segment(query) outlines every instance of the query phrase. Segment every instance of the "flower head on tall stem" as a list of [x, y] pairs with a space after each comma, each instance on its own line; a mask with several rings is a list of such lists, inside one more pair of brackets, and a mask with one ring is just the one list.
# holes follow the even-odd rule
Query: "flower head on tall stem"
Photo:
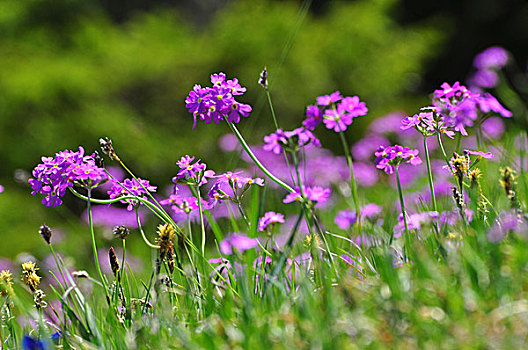
[[[151, 193], [156, 192], [157, 187], [150, 185], [149, 181], [142, 179], [138, 178], [138, 180], [134, 179], [126, 179], [122, 182], [118, 182], [117, 180], [113, 179], [111, 180], [112, 186], [108, 192], [110, 199], [118, 198], [124, 196], [130, 195], [142, 198], [146, 198], [148, 194], [147, 191]], [[126, 199], [119, 202], [123, 203], [128, 204], [127, 210], [131, 211], [136, 205], [140, 204], [139, 200], [133, 199]]]
[[402, 162], [408, 163], [412, 165], [418, 165], [422, 163], [422, 161], [418, 155], [419, 151], [415, 149], [414, 150], [407, 147], [402, 146], [397, 145], [386, 147], [380, 146], [375, 153], [376, 158], [375, 163], [377, 168], [384, 170], [388, 174], [393, 174], [395, 167], [398, 167]]

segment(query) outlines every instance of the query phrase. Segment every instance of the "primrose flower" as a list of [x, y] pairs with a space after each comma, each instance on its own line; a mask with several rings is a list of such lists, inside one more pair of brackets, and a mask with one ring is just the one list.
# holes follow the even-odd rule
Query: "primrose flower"
[[276, 132], [264, 137], [265, 144], [262, 148], [266, 151], [270, 151], [276, 154], [280, 154], [283, 149], [290, 152], [295, 152], [304, 147], [312, 146], [320, 147], [321, 145], [320, 141], [315, 137], [311, 131], [303, 127], [288, 131], [284, 131], [281, 129], [277, 129]]
[[167, 199], [159, 201], [161, 205], [170, 205], [172, 210], [176, 213], [180, 213], [189, 214], [193, 211], [199, 209], [197, 197], [183, 197], [177, 194], [173, 194]]
[[498, 46], [494, 46], [485, 50], [477, 55], [474, 60], [473, 64], [475, 68], [480, 69], [500, 69], [504, 67], [508, 63], [509, 57], [508, 52], [503, 48]]
[[490, 242], [496, 243], [502, 241], [510, 232], [514, 232], [518, 234], [528, 234], [528, 224], [525, 218], [524, 218], [515, 211], [517, 210], [511, 210], [509, 211], [502, 211], [499, 216], [496, 220], [495, 224], [488, 230], [487, 237]]
[[32, 173], [33, 177], [28, 180], [32, 188], [32, 194], [40, 193], [47, 196], [41, 200], [43, 204], [48, 207], [54, 207], [62, 204], [62, 198], [65, 194], [68, 187], [73, 187], [75, 184], [85, 188], [94, 188], [108, 179], [104, 169], [96, 165], [94, 158], [95, 154], [85, 156], [83, 147], [79, 147], [78, 152], [66, 150], [56, 153], [54, 157], [42, 157], [42, 163], [38, 165], [34, 168]]
[[258, 232], [266, 231], [267, 227], [276, 223], [283, 223], [285, 222], [284, 215], [279, 213], [272, 212], [268, 212], [264, 214], [264, 216], [259, 219], [258, 224], [258, 229], [257, 227]]
[[211, 209], [216, 206], [217, 203], [226, 200], [230, 200], [236, 203], [238, 203], [246, 191], [253, 185], [264, 186], [264, 180], [261, 178], [254, 178], [243, 176], [241, 171], [237, 172], [228, 172], [215, 176], [218, 179], [208, 192], [208, 197], [207, 208]]
[[[304, 193], [307, 200], [313, 203], [323, 203], [327, 201], [331, 193], [330, 188], [325, 188], [318, 186], [312, 187], [303, 187]], [[284, 198], [283, 203], [290, 203], [296, 201], [302, 202], [303, 198], [301, 194], [300, 188], [298, 186], [295, 188], [295, 192], [288, 193], [286, 197]]]
[[368, 111], [365, 103], [360, 101], [358, 96], [348, 97], [341, 96], [340, 92], [337, 91], [331, 94], [317, 97], [317, 105], [311, 105], [307, 107], [306, 112], [307, 117], [303, 122], [303, 126], [310, 130], [314, 130], [315, 128], [322, 120], [328, 129], [332, 129], [336, 132], [346, 131], [348, 125], [352, 124], [354, 118], [366, 115]]
[[442, 120], [442, 125], [446, 127], [451, 128], [465, 136], [469, 135], [465, 128], [473, 126], [478, 116], [478, 112], [485, 113], [494, 112], [506, 117], [511, 117], [511, 112], [507, 110], [489, 93], [481, 94], [472, 92], [466, 87], [455, 81], [452, 87], [447, 83], [441, 84], [441, 89], [435, 90], [433, 102], [434, 112], [437, 113]]
[[229, 255], [233, 254], [233, 251], [242, 252], [246, 250], [254, 248], [258, 246], [258, 240], [254, 238], [250, 238], [246, 236], [237, 234], [234, 234], [220, 242], [219, 247], [221, 253], [225, 255]]
[[195, 128], [198, 119], [203, 121], [207, 124], [213, 122], [217, 124], [224, 119], [232, 123], [238, 123], [242, 117], [248, 117], [252, 110], [250, 105], [241, 103], [235, 100], [235, 96], [241, 95], [245, 93], [246, 89], [239, 84], [238, 79], [226, 80], [226, 75], [222, 73], [211, 75], [211, 82], [214, 86], [203, 88], [198, 84], [193, 87], [185, 101], [186, 107], [193, 116], [194, 120], [193, 129]]
[[[111, 181], [112, 185], [111, 189], [107, 191], [111, 200], [117, 198], [124, 196], [130, 196], [130, 195], [143, 198], [147, 198], [148, 192], [152, 193], [156, 192], [157, 187], [150, 185], [149, 181], [138, 178], [139, 182], [135, 179], [126, 179], [121, 183], [113, 179]], [[127, 199], [119, 201], [122, 203], [128, 203], [127, 211], [131, 211], [135, 205], [136, 205], [140, 202], [135, 199]]]
[[[423, 224], [427, 224], [432, 221], [436, 221], [439, 217], [439, 213], [435, 211], [426, 211], [424, 212], [407, 215], [407, 224], [409, 230], [420, 230]], [[405, 230], [405, 228], [402, 214], [400, 214], [398, 218], [398, 223], [394, 227], [394, 238], [402, 237], [401, 236]]]
[[403, 162], [409, 163], [414, 166], [418, 165], [422, 163], [422, 161], [418, 155], [418, 150], [412, 150], [407, 147], [405, 147], [398, 145], [386, 147], [380, 146], [375, 153], [376, 158], [375, 163], [377, 168], [384, 170], [388, 174], [394, 173], [394, 168], [399, 166]]
[[418, 131], [425, 137], [432, 136], [438, 134], [444, 134], [449, 137], [453, 138], [455, 134], [453, 131], [449, 131], [443, 122], [442, 118], [438, 118], [438, 114], [434, 113], [435, 109], [434, 107], [421, 108], [425, 111], [412, 116], [405, 117], [401, 122], [400, 130], [406, 130], [413, 127]]
[[182, 182], [189, 184], [203, 185], [203, 184], [207, 183], [207, 178], [212, 178], [215, 173], [211, 170], [206, 170], [206, 163], [201, 163], [199, 159], [193, 163], [195, 158], [188, 155], [186, 155], [176, 162], [177, 165], [180, 169], [177, 174], [172, 180], [175, 184]]

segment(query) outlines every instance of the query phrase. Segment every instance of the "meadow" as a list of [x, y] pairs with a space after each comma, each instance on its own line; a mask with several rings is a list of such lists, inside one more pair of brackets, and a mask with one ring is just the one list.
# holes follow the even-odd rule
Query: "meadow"
[[[91, 252], [55, 250], [54, 240], [61, 234], [43, 223], [38, 232], [50, 254], [41, 262], [29, 257], [18, 267], [8, 262], [0, 274], [1, 308], [0, 342], [5, 349], [269, 348], [523, 348], [528, 334], [528, 252], [528, 206], [526, 104], [500, 72], [512, 58], [502, 47], [492, 47], [475, 56], [474, 73], [466, 85], [448, 81], [430, 93], [430, 104], [416, 107], [416, 114], [393, 113], [370, 121], [362, 137], [352, 144], [348, 135], [355, 132], [356, 118], [369, 119], [369, 102], [358, 96], [344, 96], [338, 91], [315, 97], [293, 130], [282, 129], [280, 115], [275, 114], [267, 69], [255, 73], [256, 84], [248, 84], [224, 72], [212, 73], [208, 84], [189, 86], [185, 103], [189, 125], [225, 129], [217, 150], [243, 161], [244, 167], [211, 169], [199, 154], [179, 154], [174, 160], [174, 176], [163, 184], [152, 184], [147, 174], [136, 174], [109, 135], [101, 135], [99, 150], [67, 149], [42, 157], [28, 180], [34, 200], [49, 208], [59, 209], [66, 198], [74, 198], [85, 206], [86, 234], [90, 236]], [[241, 132], [238, 127], [252, 118], [253, 107], [244, 100], [248, 89], [263, 89], [268, 103], [269, 134], [260, 140]], [[126, 249], [132, 240], [150, 257], [145, 265]], [[337, 139], [343, 150], [337, 155], [327, 149], [318, 135]], [[75, 253], [89, 255], [94, 267], [70, 263]], [[112, 224], [112, 230], [105, 230], [113, 247], [101, 249], [101, 231]], [[502, 95], [515, 102], [510, 109], [496, 99]]]

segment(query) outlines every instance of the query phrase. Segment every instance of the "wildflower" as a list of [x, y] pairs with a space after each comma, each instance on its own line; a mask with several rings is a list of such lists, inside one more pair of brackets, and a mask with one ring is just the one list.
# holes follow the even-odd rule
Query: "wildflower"
[[454, 132], [448, 130], [442, 119], [437, 116], [439, 115], [435, 113], [435, 107], [425, 107], [421, 109], [425, 111], [412, 116], [405, 117], [401, 122], [402, 123], [401, 130], [406, 130], [413, 127], [418, 131], [425, 137], [432, 136], [438, 134], [444, 134], [452, 139], [454, 136]]
[[254, 248], [258, 246], [258, 240], [254, 238], [250, 238], [246, 236], [237, 234], [233, 234], [229, 237], [220, 242], [219, 246], [221, 254], [228, 255], [232, 255], [234, 250], [241, 253], [246, 250]]
[[284, 131], [281, 129], [277, 129], [276, 132], [264, 137], [265, 144], [263, 147], [264, 150], [272, 152], [279, 155], [283, 149], [290, 152], [296, 152], [300, 149], [312, 145], [317, 147], [321, 147], [320, 141], [315, 137], [311, 131], [303, 127], [288, 131]]
[[[407, 226], [409, 230], [421, 230], [422, 225], [430, 223], [431, 221], [435, 221], [439, 218], [439, 213], [435, 211], [426, 211], [424, 212], [407, 215]], [[394, 238], [400, 237], [405, 230], [405, 226], [402, 213], [398, 218], [398, 223], [394, 227]]]
[[129, 229], [124, 225], [120, 225], [118, 226], [114, 226], [113, 231], [112, 231], [114, 235], [119, 236], [123, 241], [130, 233]]
[[464, 150], [464, 154], [476, 155], [483, 158], [487, 159], [491, 159], [494, 158], [494, 155], [490, 152], [477, 151], [469, 150]]
[[4, 297], [12, 294], [13, 292], [12, 285], [13, 287], [13, 281], [11, 272], [8, 270], [2, 270], [0, 273], [0, 295]]
[[346, 210], [342, 210], [337, 213], [337, 214], [334, 221], [340, 229], [345, 230], [346, 230], [352, 226], [356, 221], [357, 217], [357, 215], [355, 211]]
[[514, 210], [501, 212], [496, 220], [494, 225], [488, 230], [487, 237], [490, 242], [496, 243], [502, 241], [509, 233], [514, 232], [520, 234], [520, 233], [524, 234], [528, 233], [528, 224], [525, 218], [520, 215]]
[[418, 150], [412, 150], [407, 147], [397, 145], [386, 147], [380, 146], [375, 153], [376, 158], [375, 163], [377, 168], [384, 170], [388, 174], [392, 174], [394, 171], [394, 167], [398, 167], [401, 163], [405, 161], [405, 162], [415, 166], [423, 163], [418, 155]]
[[86, 156], [81, 146], [77, 152], [66, 150], [56, 153], [54, 157], [42, 157], [42, 163], [36, 166], [32, 172], [33, 177], [28, 180], [32, 188], [32, 194], [40, 193], [46, 196], [41, 201], [45, 206], [54, 207], [62, 204], [62, 197], [65, 195], [67, 188], [77, 185], [86, 188], [94, 188], [108, 179], [104, 169], [97, 166], [92, 155]]
[[160, 201], [160, 204], [165, 205], [170, 205], [172, 210], [176, 213], [190, 214], [191, 212], [199, 209], [198, 203], [198, 199], [195, 197], [183, 197], [177, 194], [172, 194], [169, 198], [164, 200]]
[[474, 60], [473, 64], [475, 68], [480, 69], [500, 69], [504, 67], [508, 63], [509, 57], [508, 52], [503, 48], [498, 46], [494, 46], [485, 50], [477, 55]]
[[241, 103], [235, 100], [234, 96], [242, 95], [247, 90], [239, 84], [236, 78], [226, 81], [225, 73], [211, 74], [211, 82], [214, 86], [202, 88], [200, 85], [195, 85], [185, 100], [186, 107], [193, 116], [194, 120], [193, 129], [195, 128], [198, 119], [203, 121], [207, 124], [213, 122], [217, 124], [224, 119], [232, 123], [238, 123], [242, 117], [248, 117], [252, 110], [251, 106], [246, 104]]
[[44, 224], [40, 227], [39, 232], [39, 233], [48, 245], [51, 244], [50, 238], [51, 240], [52, 233], [51, 229], [45, 224]]
[[158, 226], [158, 231], [157, 229], [158, 237], [156, 240], [157, 243], [160, 248], [160, 259], [162, 260], [171, 249], [174, 245], [174, 240], [176, 235], [176, 231], [171, 224], [166, 223]]
[[176, 184], [180, 182], [183, 183], [195, 185], [202, 185], [207, 183], [207, 178], [210, 178], [214, 176], [214, 171], [210, 170], [206, 170], [207, 167], [205, 163], [201, 163], [199, 159], [193, 163], [195, 158], [188, 155], [186, 155], [176, 162], [177, 165], [180, 169], [175, 177], [171, 180]]
[[310, 130], [314, 130], [322, 119], [327, 129], [332, 129], [336, 132], [346, 131], [348, 125], [352, 124], [354, 118], [366, 115], [368, 111], [365, 103], [360, 101], [358, 96], [348, 97], [341, 96], [340, 92], [338, 91], [331, 94], [317, 97], [317, 105], [311, 105], [307, 107], [306, 114], [307, 118], [303, 122], [303, 126]]
[[[303, 187], [303, 191], [306, 198], [309, 202], [311, 206], [318, 203], [323, 203], [327, 201], [329, 197], [331, 192], [330, 188], [325, 188], [318, 186], [312, 187]], [[295, 187], [295, 192], [289, 193], [287, 195], [283, 201], [283, 203], [290, 203], [296, 201], [302, 202], [303, 198], [299, 187]]]
[[489, 93], [482, 95], [472, 92], [457, 81], [452, 87], [447, 83], [441, 84], [441, 89], [435, 90], [434, 95], [433, 104], [435, 111], [442, 120], [443, 126], [450, 127], [459, 132], [464, 136], [468, 135], [465, 127], [469, 127], [473, 125], [478, 116], [478, 112], [487, 113], [492, 111], [506, 117], [511, 117], [511, 112], [507, 110]]
[[119, 273], [118, 275], [120, 268], [119, 263], [113, 247], [110, 247], [108, 254], [109, 254], [109, 260], [111, 269], [114, 275], [114, 277], [117, 277], [119, 281]]
[[[112, 186], [108, 192], [110, 199], [118, 198], [124, 196], [135, 196], [141, 198], [146, 198], [148, 193], [148, 192], [152, 193], [156, 192], [157, 187], [150, 185], [149, 181], [140, 178], [136, 179], [126, 179], [121, 183], [113, 179], [111, 180]], [[126, 199], [119, 202], [123, 203], [128, 204], [127, 210], [130, 211], [140, 202], [136, 199]]]
[[25, 335], [22, 340], [22, 349], [25, 350], [44, 350], [48, 349], [48, 344], [46, 341], [38, 339], [39, 338], [34, 338], [28, 335]]
[[259, 219], [258, 224], [258, 229], [257, 227], [258, 232], [260, 232], [265, 231], [269, 226], [273, 226], [276, 223], [283, 223], [285, 222], [283, 214], [277, 213], [271, 211], [266, 213], [265, 212], [264, 216]]
[[30, 262], [23, 263], [22, 266], [22, 279], [25, 284], [29, 287], [32, 292], [34, 292], [37, 288], [40, 282], [41, 278], [35, 272], [39, 269], [34, 262], [28, 261]]
[[236, 203], [238, 203], [248, 189], [253, 185], [263, 186], [265, 181], [261, 178], [254, 178], [243, 176], [241, 172], [231, 172], [227, 172], [216, 176], [217, 180], [208, 193], [208, 202], [207, 204], [208, 208], [212, 208], [219, 202], [230, 200]]
[[480, 88], [493, 88], [498, 84], [499, 80], [499, 76], [496, 71], [489, 69], [478, 69], [468, 80], [469, 86], [474, 86]]

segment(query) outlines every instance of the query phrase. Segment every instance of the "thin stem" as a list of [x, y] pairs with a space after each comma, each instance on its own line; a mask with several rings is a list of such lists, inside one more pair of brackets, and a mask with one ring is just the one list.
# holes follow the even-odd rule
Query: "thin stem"
[[[99, 264], [97, 248], [95, 239], [95, 235], [92, 217], [91, 205], [91, 201], [89, 199], [87, 202], [88, 215], [92, 246], [94, 257], [96, 268], [103, 287], [108, 305], [110, 305], [110, 299], [107, 288], [106, 282], [103, 275]], [[92, 189], [88, 188], [88, 199], [92, 198], [91, 197], [91, 190]]]
[[273, 181], [288, 191], [294, 193], [295, 191], [294, 189], [276, 177], [267, 170], [264, 166], [256, 157], [247, 144], [235, 125], [226, 120], [226, 122], [229, 126], [237, 138], [248, 155], [259, 169]]
[[[398, 168], [398, 166], [394, 166], [397, 183], [398, 191], [400, 202], [401, 210], [403, 218], [405, 230], [405, 234], [407, 235], [409, 234], [408, 229], [406, 214], [403, 196], [400, 180]], [[390, 243], [388, 244], [392, 243], [394, 233], [391, 234]]]
[[434, 189], [433, 178], [431, 169], [430, 160], [427, 142], [427, 138], [425, 136], [424, 138], [424, 149], [425, 155], [428, 174], [428, 177], [430, 189], [431, 198], [433, 209], [434, 211], [438, 211], [437, 206]]
[[160, 247], [151, 243], [150, 243], [145, 234], [142, 227], [139, 215], [139, 212], [137, 208], [136, 210], [136, 219], [138, 224], [138, 228], [140, 231], [142, 238], [147, 246], [148, 246], [153, 249], [160, 249]]
[[201, 234], [202, 238], [201, 243], [201, 252], [204, 257], [205, 255], [205, 248], [206, 238], [204, 222], [203, 216], [202, 203], [200, 191], [198, 186], [194, 187], [195, 186], [189, 186], [193, 195], [197, 198], [198, 202], [199, 215], [200, 219]]
[[441, 137], [439, 133], [437, 133], [437, 137], [440, 148], [444, 159], [448, 167], [454, 176], [454, 171], [451, 166], [447, 157], [447, 155], [441, 139]]

